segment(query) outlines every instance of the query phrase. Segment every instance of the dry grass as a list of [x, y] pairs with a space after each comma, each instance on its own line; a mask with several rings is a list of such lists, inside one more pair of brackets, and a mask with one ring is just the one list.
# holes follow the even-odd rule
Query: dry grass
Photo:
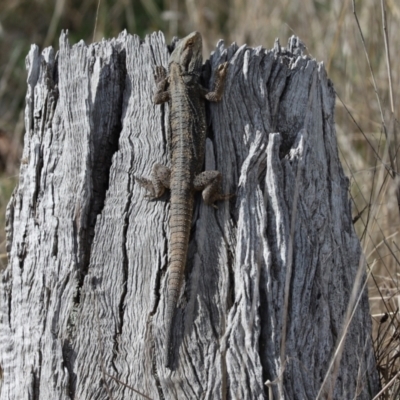
[[[356, 0], [356, 16], [353, 12], [353, 1], [304, 0], [300, 2], [263, 0], [230, 0], [224, 3], [207, 0], [101, 0], [100, 6], [97, 0], [44, 2], [40, 0], [7, 0], [0, 3], [0, 130], [7, 132], [10, 137], [18, 137], [23, 131], [21, 112], [26, 88], [23, 58], [32, 42], [57, 45], [60, 29], [69, 28], [72, 43], [82, 38], [87, 42], [117, 35], [124, 28], [141, 35], [160, 29], [167, 33], [168, 40], [174, 35], [183, 35], [193, 30], [201, 31], [205, 40], [205, 54], [209, 54], [220, 37], [228, 44], [232, 41], [271, 48], [277, 36], [283, 45], [291, 34], [298, 35], [307, 46], [309, 54], [324, 62], [338, 94], [336, 113], [338, 141], [344, 168], [351, 181], [351, 195], [354, 205], [355, 227], [361, 240], [370, 274], [368, 285], [374, 329], [373, 333], [377, 360], [384, 390], [380, 398], [393, 399], [399, 396], [400, 380], [397, 372], [400, 368], [399, 287], [400, 261], [398, 225], [400, 197], [396, 193], [398, 186], [398, 130], [400, 69], [394, 56], [400, 47], [400, 3], [396, 0]], [[3, 209], [15, 181], [6, 176], [0, 180], [0, 205]], [[382, 3], [386, 10], [386, 18], [382, 12]], [[95, 20], [98, 5], [99, 9], [97, 24]]]

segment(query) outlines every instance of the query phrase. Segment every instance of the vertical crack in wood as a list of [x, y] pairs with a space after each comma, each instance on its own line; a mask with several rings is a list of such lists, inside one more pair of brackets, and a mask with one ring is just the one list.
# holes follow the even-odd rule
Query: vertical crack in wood
[[27, 228], [25, 225], [24, 230], [22, 237], [21, 245], [19, 246], [17, 254], [18, 258], [19, 267], [22, 273], [24, 269], [24, 263], [26, 256], [26, 240], [27, 232]]
[[[167, 266], [167, 262], [163, 267], [162, 263], [162, 259], [160, 257], [159, 261], [156, 276], [154, 282], [154, 295], [155, 297], [153, 306], [148, 316], [146, 325], [145, 342], [146, 343], [145, 348], [148, 353], [148, 357], [151, 361], [151, 373], [154, 379], [155, 383], [159, 396], [159, 400], [164, 400], [165, 396], [162, 388], [161, 381], [159, 376], [157, 364], [156, 349], [156, 345], [154, 336], [153, 331], [153, 318], [157, 311], [160, 302], [161, 296], [161, 281]], [[168, 254], [168, 243], [167, 236], [165, 228], [165, 224], [162, 224], [162, 228], [164, 241], [164, 254]], [[167, 215], [166, 211], [164, 215]]]
[[12, 303], [12, 290], [11, 287], [7, 294], [8, 306], [8, 326], [11, 331], [11, 321]]
[[[74, 236], [77, 241], [76, 253], [81, 261], [77, 294], [74, 301], [77, 306], [80, 302], [80, 292], [89, 268], [92, 246], [97, 217], [103, 211], [106, 194], [109, 186], [110, 171], [113, 155], [117, 152], [119, 139], [122, 129], [121, 116], [126, 74], [126, 54], [125, 50], [118, 51], [113, 48], [108, 65], [102, 65], [95, 98], [90, 100], [93, 102], [91, 131], [90, 139], [92, 147], [92, 152], [90, 160], [90, 176], [92, 187], [92, 195], [87, 213], [87, 220], [88, 229], [79, 228]], [[112, 104], [112, 113], [104, 113], [104, 102]], [[109, 79], [112, 67], [115, 75], [114, 84], [110, 88]], [[80, 247], [82, 254], [77, 254]], [[131, 199], [128, 199], [128, 207]]]
[[[35, 189], [32, 195], [32, 204], [33, 210], [32, 210], [35, 216], [36, 217], [36, 216], [37, 212], [37, 204], [38, 198], [41, 182], [41, 175], [43, 167], [43, 157], [42, 152], [39, 145], [35, 150], [37, 154], [37, 159], [35, 167]], [[34, 220], [36, 223], [36, 218], [35, 218]]]
[[73, 349], [69, 340], [65, 339], [62, 345], [62, 351], [61, 351], [64, 368], [68, 371], [68, 388], [69, 392], [68, 394], [72, 400], [75, 398], [76, 382], [76, 375], [74, 371], [74, 366], [70, 356], [73, 352]]
[[[89, 166], [85, 178], [90, 189], [90, 196], [89, 204], [85, 206], [78, 201], [75, 210], [75, 216], [73, 222], [74, 251], [78, 264], [78, 277], [72, 311], [67, 323], [68, 337], [64, 342], [62, 348], [62, 356], [69, 375], [69, 389], [71, 398], [75, 397], [77, 386], [77, 376], [75, 372], [75, 362], [76, 358], [75, 347], [75, 315], [81, 302], [81, 291], [88, 273], [91, 260], [92, 247], [98, 216], [102, 213], [109, 184], [112, 161], [114, 155], [118, 150], [118, 145], [122, 127], [121, 123], [123, 96], [125, 86], [126, 70], [125, 61], [126, 57], [125, 50], [118, 50], [113, 47], [107, 63], [103, 61], [100, 71], [95, 72], [88, 67], [90, 75], [99, 73], [98, 77], [92, 82], [93, 77], [89, 76], [90, 84], [95, 85], [89, 91], [90, 117], [89, 150]], [[118, 329], [114, 336], [114, 342], [116, 347], [111, 364], [117, 373], [113, 360], [118, 349], [118, 336], [123, 326], [123, 304], [126, 293], [127, 267], [127, 260], [125, 256], [124, 265], [124, 287], [120, 307], [120, 321]], [[94, 60], [100, 60], [104, 55], [98, 47], [99, 54], [93, 53]], [[121, 245], [126, 246], [126, 236], [127, 226], [124, 226], [124, 241]], [[126, 212], [129, 213], [130, 201], [130, 196], [127, 201]], [[124, 220], [128, 221], [127, 215]], [[109, 76], [113, 77], [111, 82]], [[94, 98], [90, 97], [95, 93]]]
[[220, 235], [225, 245], [225, 248], [227, 252], [227, 266], [229, 277], [229, 288], [227, 292], [226, 315], [228, 315], [234, 303], [235, 295], [235, 276], [233, 268], [234, 263], [235, 259], [234, 253], [231, 251], [230, 242], [226, 236], [222, 225], [220, 220], [217, 216], [215, 219], [217, 225], [220, 232]]
[[149, 355], [151, 360], [151, 372], [154, 379], [155, 383], [159, 396], [159, 400], [165, 400], [165, 398], [160, 379], [158, 372], [157, 363], [157, 359], [155, 355], [156, 347], [154, 338], [153, 333], [153, 317], [156, 309], [154, 308], [148, 319], [146, 329], [146, 343], [149, 344], [148, 349], [150, 353]]
[[39, 400], [40, 398], [40, 388], [41, 378], [42, 358], [42, 353], [40, 349], [38, 351], [38, 364], [37, 368], [32, 370], [32, 374], [33, 390], [33, 399], [35, 400]]
[[[74, 351], [71, 345], [71, 338], [73, 337], [74, 329], [73, 312], [68, 317], [66, 335], [62, 342], [61, 348], [62, 366], [68, 373], [67, 385], [66, 389], [68, 389], [68, 395], [72, 400], [75, 396], [76, 374], [74, 371], [74, 367], [76, 355], [75, 356]], [[58, 321], [54, 318], [53, 318], [51, 330], [52, 336], [56, 339], [58, 334], [57, 331], [58, 327], [57, 326]], [[65, 292], [69, 285], [70, 277], [71, 276], [67, 275], [65, 280], [62, 284], [61, 293]], [[58, 304], [57, 315], [60, 311], [61, 304]]]
[[[88, 229], [85, 233], [85, 251], [83, 259], [83, 266], [81, 272], [81, 280], [79, 284], [79, 294], [85, 278], [88, 273], [91, 260], [91, 254], [97, 219], [103, 210], [107, 192], [110, 182], [110, 173], [113, 156], [118, 150], [118, 145], [122, 129], [122, 120], [123, 98], [125, 89], [126, 69], [126, 49], [118, 50], [113, 47], [109, 65], [103, 65], [100, 74], [95, 99], [92, 99], [93, 103], [92, 120], [95, 125], [91, 137], [93, 152], [91, 156], [92, 163], [90, 172], [93, 186], [92, 190], [93, 194], [88, 215]], [[122, 279], [123, 285], [121, 296], [118, 307], [118, 325], [114, 332], [112, 357], [110, 363], [116, 374], [120, 373], [114, 363], [119, 351], [119, 338], [122, 333], [124, 318], [125, 300], [127, 292], [128, 269], [127, 236], [132, 195], [132, 160], [129, 169], [128, 194], [125, 206], [122, 236], [122, 269], [123, 275]], [[104, 103], [112, 103], [112, 113], [104, 115]], [[111, 73], [115, 74], [113, 86], [109, 84], [109, 78]], [[93, 70], [95, 59], [93, 56], [93, 65], [89, 68]], [[109, 389], [105, 381], [107, 393]]]
[[156, 354], [155, 356], [156, 348], [155, 339], [153, 333], [153, 318], [157, 311], [161, 296], [160, 293], [161, 280], [162, 270], [160, 266], [157, 270], [155, 281], [155, 291], [154, 289], [155, 299], [154, 304], [152, 309], [147, 319], [145, 338], [146, 347], [145, 348], [148, 353], [149, 357], [151, 361], [151, 372], [154, 379], [155, 383], [160, 399], [163, 400], [165, 399], [160, 379], [158, 372]]
[[[131, 172], [129, 175], [128, 188], [128, 196], [124, 212], [124, 220], [122, 238], [122, 258], [123, 256], [122, 265], [123, 277], [122, 279], [124, 283], [118, 307], [119, 313], [118, 329], [115, 333], [114, 340], [114, 348], [112, 360], [112, 364], [114, 365], [114, 361], [116, 356], [119, 351], [118, 342], [118, 336], [122, 334], [123, 325], [124, 321], [124, 304], [127, 292], [128, 269], [128, 265], [129, 259], [127, 252], [127, 233], [129, 225], [129, 220], [130, 210], [132, 198], [132, 184], [133, 180]], [[129, 170], [132, 171], [132, 163]], [[117, 371], [116, 367], [114, 366], [115, 370]]]

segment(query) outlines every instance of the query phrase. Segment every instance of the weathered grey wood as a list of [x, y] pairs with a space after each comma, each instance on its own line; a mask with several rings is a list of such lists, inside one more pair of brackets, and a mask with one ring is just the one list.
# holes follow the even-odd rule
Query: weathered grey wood
[[[148, 202], [133, 176], [149, 176], [154, 162], [168, 163], [168, 108], [152, 105], [153, 65], [167, 65], [168, 53], [162, 33], [149, 36], [143, 41], [124, 32], [117, 38], [88, 46], [81, 42], [71, 47], [65, 33], [61, 34], [59, 55], [46, 48], [41, 55], [34, 45], [27, 58], [28, 78], [25, 144], [19, 182], [8, 208], [8, 241], [9, 265], [2, 275], [0, 290], [0, 364], [3, 371], [0, 399], [118, 399], [141, 398], [121, 381], [153, 399], [261, 399], [269, 396], [265, 381], [270, 380], [274, 399], [316, 399], [340, 335], [359, 262], [360, 246], [352, 226], [347, 180], [339, 163], [334, 124], [334, 91], [322, 65], [304, 55], [298, 39], [291, 38], [287, 48], [265, 49], [218, 45], [210, 63], [213, 71], [220, 62], [230, 61], [225, 95], [221, 103], [209, 105], [210, 138], [207, 142], [206, 169], [219, 169], [224, 175], [224, 192], [236, 192], [236, 198], [220, 204], [217, 211], [197, 201], [185, 283], [175, 320], [175, 369], [172, 373], [164, 368], [164, 326], [168, 240], [168, 197], [156, 202]], [[349, 330], [334, 391], [335, 399], [369, 399], [379, 386], [370, 336], [371, 328], [367, 295], [364, 291]], [[291, 270], [284, 365], [280, 362], [286, 274], [293, 259]]]

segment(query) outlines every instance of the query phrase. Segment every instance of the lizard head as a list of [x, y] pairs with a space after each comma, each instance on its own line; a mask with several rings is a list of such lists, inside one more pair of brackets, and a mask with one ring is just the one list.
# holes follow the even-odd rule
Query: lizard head
[[169, 60], [169, 64], [176, 63], [181, 67], [182, 72], [187, 73], [192, 73], [201, 70], [202, 64], [202, 38], [200, 32], [193, 32], [181, 40], [180, 40], [171, 55]]

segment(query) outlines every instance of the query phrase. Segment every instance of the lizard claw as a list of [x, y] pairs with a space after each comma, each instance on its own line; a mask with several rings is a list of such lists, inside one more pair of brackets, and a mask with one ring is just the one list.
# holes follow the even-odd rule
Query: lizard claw
[[149, 198], [154, 198], [153, 191], [153, 187], [152, 182], [148, 179], [140, 177], [136, 177], [136, 175], [134, 178], [135, 180], [139, 185], [140, 186], [146, 190], [150, 191], [151, 193], [144, 196], [146, 198], [151, 197]]

